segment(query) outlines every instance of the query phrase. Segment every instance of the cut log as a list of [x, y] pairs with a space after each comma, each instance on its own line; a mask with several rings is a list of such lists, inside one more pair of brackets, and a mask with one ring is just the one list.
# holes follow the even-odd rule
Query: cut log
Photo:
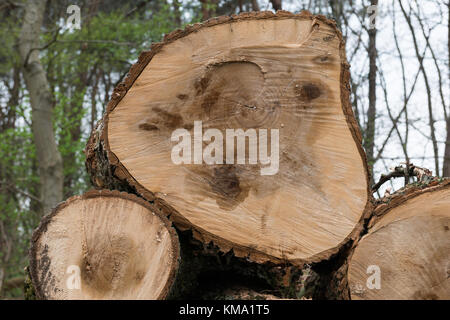
[[81, 196], [75, 196], [57, 206], [49, 215], [45, 217], [33, 235], [30, 253], [30, 274], [37, 299], [162, 299], [167, 296], [175, 278], [179, 260], [179, 245], [177, 236], [169, 221], [164, 217], [152, 211], [150, 206], [143, 200], [133, 195], [102, 190], [104, 191], [91, 191]]
[[[96, 187], [120, 189], [136, 193], [158, 206], [181, 230], [192, 229], [194, 237], [206, 243], [213, 242], [223, 251], [258, 262], [290, 263], [298, 265], [327, 259], [361, 232], [363, 218], [372, 210], [367, 163], [361, 144], [361, 136], [349, 102], [349, 73], [343, 39], [334, 22], [307, 12], [295, 14], [282, 11], [275, 14], [270, 12], [248, 13], [230, 17], [221, 17], [171, 33], [160, 43], [152, 45], [151, 51], [142, 54], [124, 82], [117, 87], [107, 107], [107, 113], [92, 135], [86, 149], [88, 170]], [[240, 128], [249, 135], [240, 147], [237, 140], [227, 134]], [[186, 143], [181, 156], [176, 149], [182, 141]], [[177, 133], [190, 134], [181, 139]]]
[[450, 299], [450, 179], [425, 189], [421, 187], [414, 187], [385, 199], [386, 202], [376, 208], [375, 217], [367, 235], [362, 238], [356, 248], [349, 264], [348, 282], [352, 299]]

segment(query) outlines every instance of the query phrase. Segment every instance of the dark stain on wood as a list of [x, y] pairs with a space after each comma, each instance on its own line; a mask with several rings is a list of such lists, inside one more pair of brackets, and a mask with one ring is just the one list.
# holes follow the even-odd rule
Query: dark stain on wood
[[202, 77], [203, 78], [198, 79], [194, 82], [194, 86], [196, 93], [197, 96], [204, 93], [208, 87], [210, 82], [210, 77], [206, 76]]
[[216, 110], [223, 113], [227, 110], [232, 113], [233, 106], [241, 111], [246, 109], [245, 105], [246, 101], [250, 101], [261, 91], [264, 84], [264, 75], [259, 65], [252, 62], [244, 61], [224, 61], [208, 65], [205, 69], [204, 74], [196, 79], [193, 84], [196, 97], [192, 104], [194, 110], [200, 106], [200, 116], [204, 116], [209, 119]]
[[178, 99], [184, 101], [182, 100], [186, 100], [190, 97], [186, 94], [178, 94], [177, 97]]
[[204, 113], [209, 116], [212, 108], [216, 103], [220, 96], [220, 92], [216, 90], [213, 90], [206, 95], [201, 103], [201, 107]]
[[143, 123], [139, 124], [139, 129], [147, 131], [153, 131], [160, 130], [166, 128], [172, 130], [183, 127], [183, 119], [180, 115], [169, 112], [158, 107], [153, 107], [152, 110], [155, 114], [149, 119], [148, 119]]
[[139, 129], [145, 130], [147, 131], [151, 131], [158, 130], [158, 127], [152, 124], [147, 123], [143, 123], [139, 125]]
[[241, 191], [239, 179], [236, 174], [236, 170], [234, 166], [226, 165], [225, 166], [214, 168], [214, 173], [212, 177], [212, 180], [210, 184], [213, 191], [218, 194], [224, 197], [235, 199], [240, 195]]
[[167, 112], [167, 111], [162, 109], [158, 107], [154, 107], [152, 110], [156, 113], [163, 122], [166, 127], [172, 129], [180, 128], [181, 127], [183, 123], [183, 119], [180, 115]]
[[40, 279], [39, 283], [41, 284], [42, 292], [44, 296], [52, 296], [49, 293], [50, 290], [53, 289], [53, 293], [57, 293], [60, 289], [57, 288], [56, 280], [54, 276], [50, 270], [51, 262], [49, 255], [49, 248], [47, 244], [45, 244], [38, 261], [37, 270], [39, 270], [39, 275]]
[[318, 98], [322, 93], [321, 89], [316, 85], [312, 83], [307, 83], [305, 84], [297, 84], [294, 88], [295, 94], [298, 99], [303, 101], [307, 101], [308, 102]]
[[206, 197], [213, 199], [222, 210], [231, 211], [234, 209], [247, 198], [251, 186], [244, 182], [243, 183], [240, 177], [241, 172], [238, 170], [236, 165], [225, 165], [205, 166], [189, 166], [188, 168], [190, 173], [187, 177], [190, 186], [194, 188], [199, 199], [203, 199]]
[[314, 63], [321, 64], [329, 64], [333, 63], [334, 59], [331, 55], [325, 54], [324, 55], [320, 55], [315, 57], [313, 60]]
[[127, 237], [121, 236], [115, 236], [111, 237], [103, 234], [97, 234], [88, 248], [88, 251], [84, 253], [79, 264], [81, 273], [82, 285], [86, 285], [98, 293], [104, 293], [113, 290], [122, 290], [134, 286], [141, 281], [145, 274], [145, 270], [142, 266], [135, 262], [137, 252], [135, 244], [133, 240]]
[[323, 37], [323, 41], [328, 42], [334, 39], [335, 38], [335, 34], [333, 34]]
[[420, 290], [417, 290], [413, 295], [412, 299], [415, 300], [439, 300], [439, 298], [435, 293], [431, 292], [424, 292]]

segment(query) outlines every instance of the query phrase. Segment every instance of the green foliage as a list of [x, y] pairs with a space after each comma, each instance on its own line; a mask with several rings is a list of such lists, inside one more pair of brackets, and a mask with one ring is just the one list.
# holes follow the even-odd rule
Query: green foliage
[[56, 103], [54, 110], [54, 118], [55, 133], [57, 138], [58, 148], [64, 161], [63, 173], [65, 177], [75, 178], [66, 183], [64, 194], [69, 195], [82, 193], [88, 189], [88, 180], [85, 174], [84, 165], [84, 156], [83, 151], [85, 144], [85, 140], [77, 136], [83, 119], [87, 116], [87, 109], [83, 107], [83, 98], [85, 90], [81, 92], [76, 92], [71, 99], [58, 92], [55, 93]]
[[[172, 6], [164, 1], [153, 1], [144, 9], [128, 14], [136, 4], [130, 1], [124, 5], [117, 1], [101, 9], [94, 15], [88, 16], [83, 10], [89, 3], [78, 3], [82, 7], [81, 30], [69, 30], [63, 23], [66, 18], [63, 4], [50, 2], [46, 10], [45, 26], [41, 35], [41, 44], [47, 48], [40, 52], [40, 58], [46, 72], [54, 102], [53, 115], [54, 131], [59, 150], [63, 159], [64, 171], [64, 197], [82, 193], [91, 187], [85, 170], [83, 150], [91, 130], [91, 123], [99, 119], [107, 101], [115, 85], [121, 80], [142, 51], [149, 50], [152, 42], [160, 41], [163, 35], [176, 28], [176, 18]], [[0, 20], [0, 36], [3, 44], [0, 48], [0, 115], [12, 115], [12, 119], [0, 118], [0, 220], [5, 230], [5, 234], [11, 246], [10, 253], [0, 241], [0, 268], [5, 268], [6, 280], [20, 276], [25, 276], [24, 267], [28, 265], [27, 253], [32, 232], [39, 222], [41, 208], [39, 200], [39, 175], [32, 130], [32, 112], [25, 84], [21, 80], [17, 106], [9, 103], [11, 95], [10, 86], [13, 82], [13, 67], [20, 67], [21, 62], [16, 46], [20, 34], [22, 9], [18, 7], [14, 14]], [[0, 292], [0, 297], [12, 298], [23, 297], [23, 291], [17, 288], [6, 292]], [[4, 120], [11, 120], [12, 126], [4, 124]]]
[[2, 44], [0, 47], [0, 76], [3, 77], [11, 71], [13, 65], [19, 63], [19, 57], [16, 51], [15, 44], [19, 34], [20, 30], [20, 26], [14, 23], [13, 19], [8, 18], [0, 22], [0, 37]]
[[[94, 90], [111, 91], [116, 83], [121, 79], [141, 52], [149, 49], [152, 42], [160, 40], [163, 34], [173, 30], [174, 17], [169, 5], [164, 3], [157, 12], [145, 12], [143, 16], [125, 17], [124, 13], [129, 10], [112, 11], [108, 13], [102, 12], [83, 23], [81, 30], [63, 30], [58, 34], [56, 42], [50, 46], [41, 59], [43, 64], [47, 66], [48, 75], [55, 101], [54, 117], [55, 129], [59, 150], [63, 158], [64, 165], [65, 187], [64, 194], [68, 196], [82, 192], [89, 188], [89, 181], [84, 169], [84, 155], [82, 151], [91, 130], [85, 120], [93, 115], [89, 115], [92, 104], [101, 105], [104, 109], [104, 101], [88, 99]], [[105, 76], [112, 78], [110, 82], [102, 88], [92, 86], [101, 82]], [[46, 33], [42, 42], [50, 43], [55, 37], [55, 33]], [[92, 118], [97, 118], [98, 114], [94, 114]]]
[[[40, 57], [53, 97], [53, 123], [57, 145], [63, 160], [64, 190], [65, 197], [84, 192], [91, 187], [84, 165], [84, 148], [91, 131], [91, 127], [101, 116], [112, 90], [124, 77], [141, 52], [150, 49], [151, 43], [160, 41], [164, 35], [186, 24], [199, 22], [201, 18], [201, 3], [197, 1], [182, 2], [182, 11], [178, 12], [171, 3], [161, 0], [149, 2], [145, 7], [134, 11], [136, 2], [109, 1], [92, 14], [89, 1], [75, 1], [48, 2], [40, 42], [45, 49], [40, 51]], [[23, 80], [14, 79], [14, 70], [19, 70], [22, 62], [16, 48], [22, 25], [23, 7], [19, 6], [7, 13], [0, 11], [0, 37], [3, 41], [0, 50], [0, 117], [0, 139], [0, 219], [11, 248], [10, 252], [0, 243], [0, 268], [5, 268], [6, 280], [16, 277], [25, 276], [24, 267], [28, 265], [27, 253], [32, 232], [41, 219], [41, 207], [39, 199], [40, 182], [32, 129], [32, 111], [27, 91]], [[78, 4], [82, 10], [80, 30], [69, 30], [65, 24], [67, 4]], [[23, 291], [16, 289], [0, 293], [0, 297], [14, 298], [23, 297]], [[212, 11], [229, 10], [230, 0], [217, 5], [212, 2], [207, 8]], [[12, 83], [18, 83], [20, 87], [16, 99], [12, 99]]]
[[[35, 149], [32, 139], [32, 134], [30, 128], [26, 126], [11, 128], [0, 133], [0, 168], [2, 168], [2, 180], [0, 184], [0, 220], [8, 237], [11, 248], [10, 253], [0, 250], [0, 263], [8, 254], [10, 257], [6, 266], [6, 273], [9, 279], [19, 276], [23, 276], [23, 269], [27, 263], [27, 252], [32, 231], [39, 221], [39, 217], [34, 210], [37, 204], [26, 196], [26, 194], [33, 195], [37, 195], [39, 179], [35, 169], [36, 165]], [[21, 290], [15, 288], [5, 296], [10, 297], [16, 297], [22, 295]]]

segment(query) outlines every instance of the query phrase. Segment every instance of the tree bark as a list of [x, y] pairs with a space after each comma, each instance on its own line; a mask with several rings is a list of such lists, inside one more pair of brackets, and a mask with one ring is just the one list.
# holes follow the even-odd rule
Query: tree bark
[[42, 213], [46, 213], [50, 212], [51, 208], [61, 201], [63, 196], [63, 171], [62, 160], [56, 144], [52, 121], [52, 110], [53, 102], [45, 72], [39, 58], [39, 45], [40, 31], [47, 0], [29, 0], [25, 8], [25, 15], [20, 37], [19, 49], [23, 64], [23, 74], [28, 92], [30, 96], [30, 101], [32, 108], [32, 129], [39, 169], [40, 183], [40, 198], [42, 202]]
[[181, 4], [179, 0], [174, 0], [173, 3], [173, 8], [175, 16], [175, 22], [176, 26], [180, 28], [182, 25], [182, 21], [181, 12], [180, 10]]
[[275, 11], [282, 10], [282, 0], [270, 0], [271, 3], [273, 8]]
[[4, 274], [5, 274], [4, 270], [1, 266], [0, 269], [0, 298], [1, 296], [1, 295], [3, 287]]
[[419, 50], [417, 38], [415, 33], [415, 29], [412, 23], [410, 15], [406, 11], [403, 5], [401, 0], [399, 0], [399, 4], [403, 15], [408, 25], [413, 41], [416, 56], [423, 76], [427, 94], [427, 102], [429, 117], [430, 138], [432, 142], [433, 148], [433, 152], [435, 164], [435, 172], [437, 176], [440, 172], [439, 165], [439, 150], [436, 135], [435, 125], [435, 121], [433, 113], [432, 98], [431, 87], [429, 82], [427, 73], [423, 63], [425, 55], [425, 53], [421, 55]]
[[252, 11], [260, 11], [260, 8], [257, 0], [252, 0]]
[[[14, 214], [7, 209], [0, 220], [0, 296], [4, 283], [8, 277], [6, 271], [9, 265], [12, 252], [18, 236], [17, 227], [18, 229], [18, 221]], [[20, 63], [13, 66], [12, 86], [8, 87], [9, 94], [10, 96], [5, 107], [0, 106], [0, 133], [3, 133], [7, 130], [14, 130], [16, 125], [16, 109], [19, 103], [20, 87], [20, 71], [21, 73]], [[17, 201], [15, 184], [16, 178], [9, 168], [13, 163], [14, 160], [0, 162], [0, 185], [2, 185], [2, 200], [7, 208], [13, 203]]]
[[200, 0], [201, 4], [202, 12], [202, 21], [205, 21], [215, 16], [216, 15], [215, 10], [216, 12], [216, 7], [214, 6], [217, 6], [218, 0]]
[[[443, 176], [446, 177], [450, 177], [450, 113], [448, 113], [447, 114], [446, 125], [447, 133], [446, 138], [446, 142], [444, 154], [443, 169]], [[448, 53], [448, 78], [450, 82], [450, 2], [449, 0], [447, 5], [448, 11], [448, 41], [447, 45]], [[445, 104], [443, 107], [446, 108]], [[450, 108], [449, 111], [450, 112]]]
[[444, 155], [443, 170], [443, 177], [450, 177], [450, 114], [449, 117], [446, 121], [447, 137], [446, 139]]
[[[374, 28], [368, 30], [369, 38], [368, 54], [369, 56], [369, 72], [368, 76], [369, 80], [369, 105], [367, 113], [367, 123], [365, 135], [365, 148], [370, 168], [373, 170], [375, 138], [376, 105], [376, 97], [377, 67], [377, 53], [376, 42], [377, 30], [374, 26]], [[378, 5], [378, 0], [371, 0], [371, 5]]]

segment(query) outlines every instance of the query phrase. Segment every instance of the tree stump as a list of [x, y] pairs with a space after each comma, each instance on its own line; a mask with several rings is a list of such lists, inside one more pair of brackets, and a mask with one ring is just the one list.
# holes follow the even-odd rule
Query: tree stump
[[164, 217], [153, 211], [147, 202], [133, 195], [112, 191], [91, 191], [81, 196], [75, 196], [62, 203], [43, 219], [33, 235], [30, 253], [30, 274], [37, 299], [163, 299], [168, 295], [175, 278], [179, 261], [179, 247], [178, 238], [169, 221]]
[[362, 238], [358, 244], [349, 263], [348, 277], [351, 299], [450, 299], [450, 180], [445, 180], [428, 187], [413, 187], [385, 199], [386, 202], [377, 207], [367, 235]]
[[296, 14], [280, 11], [275, 14], [268, 12], [249, 13], [212, 19], [171, 33], [161, 43], [153, 44], [151, 50], [142, 54], [124, 82], [115, 89], [105, 115], [92, 135], [86, 149], [86, 165], [96, 188], [112, 188], [134, 192], [155, 204], [181, 230], [191, 229], [195, 238], [205, 243], [213, 242], [222, 251], [257, 262], [286, 263], [297, 265], [322, 261], [337, 253], [342, 246], [357, 237], [362, 229], [362, 221], [371, 211], [371, 197], [368, 168], [361, 144], [361, 136], [349, 102], [349, 73], [342, 36], [333, 21], [305, 12]]

